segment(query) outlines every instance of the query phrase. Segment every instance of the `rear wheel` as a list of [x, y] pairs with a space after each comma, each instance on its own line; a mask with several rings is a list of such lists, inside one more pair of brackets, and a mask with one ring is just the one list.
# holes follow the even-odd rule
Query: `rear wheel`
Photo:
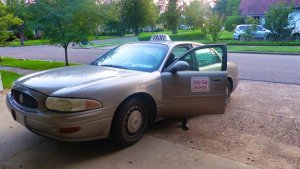
[[148, 116], [149, 118], [147, 107], [145, 103], [141, 100], [137, 98], [132, 98], [124, 103], [117, 111], [113, 120], [110, 135], [110, 139], [115, 143], [119, 145], [126, 146], [132, 145], [133, 144], [139, 140], [143, 135], [147, 127], [148, 123]]

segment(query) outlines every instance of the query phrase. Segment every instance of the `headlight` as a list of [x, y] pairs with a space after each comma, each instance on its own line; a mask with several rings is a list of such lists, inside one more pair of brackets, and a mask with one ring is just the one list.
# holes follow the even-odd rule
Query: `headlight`
[[90, 110], [95, 109], [102, 108], [102, 103], [98, 101], [94, 100], [86, 99], [65, 98], [52, 97], [48, 97], [45, 104], [48, 109], [56, 111], [67, 112], [73, 112]]

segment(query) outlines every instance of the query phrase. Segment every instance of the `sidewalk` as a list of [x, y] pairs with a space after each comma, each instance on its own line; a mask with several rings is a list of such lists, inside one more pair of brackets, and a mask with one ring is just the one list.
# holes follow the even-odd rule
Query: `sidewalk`
[[8, 71], [10, 72], [14, 72], [18, 74], [25, 75], [31, 74], [39, 71], [33, 70], [24, 69], [15, 67], [10, 67], [0, 66], [0, 70]]

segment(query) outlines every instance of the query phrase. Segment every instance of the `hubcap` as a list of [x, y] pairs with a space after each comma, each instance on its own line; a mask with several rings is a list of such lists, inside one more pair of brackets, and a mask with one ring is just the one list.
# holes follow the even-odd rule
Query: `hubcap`
[[130, 136], [134, 135], [140, 128], [142, 124], [143, 120], [142, 111], [140, 107], [135, 106], [130, 109], [127, 115], [125, 122], [125, 132]]

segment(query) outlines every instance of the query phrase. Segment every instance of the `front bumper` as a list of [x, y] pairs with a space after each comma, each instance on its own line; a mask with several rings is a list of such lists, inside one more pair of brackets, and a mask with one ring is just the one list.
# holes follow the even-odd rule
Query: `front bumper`
[[[99, 139], [107, 138], [109, 135], [112, 119], [114, 113], [117, 107], [111, 107], [88, 111], [75, 113], [60, 113], [48, 111], [46, 112], [42, 112], [36, 109], [32, 110], [27, 109], [21, 106], [15, 102], [11, 94], [9, 93], [6, 98], [7, 106], [15, 120], [27, 128], [31, 131], [38, 134], [55, 139], [65, 141], [83, 141]], [[63, 128], [71, 128], [73, 127], [79, 127], [81, 130], [71, 133], [62, 133], [60, 129]]]

